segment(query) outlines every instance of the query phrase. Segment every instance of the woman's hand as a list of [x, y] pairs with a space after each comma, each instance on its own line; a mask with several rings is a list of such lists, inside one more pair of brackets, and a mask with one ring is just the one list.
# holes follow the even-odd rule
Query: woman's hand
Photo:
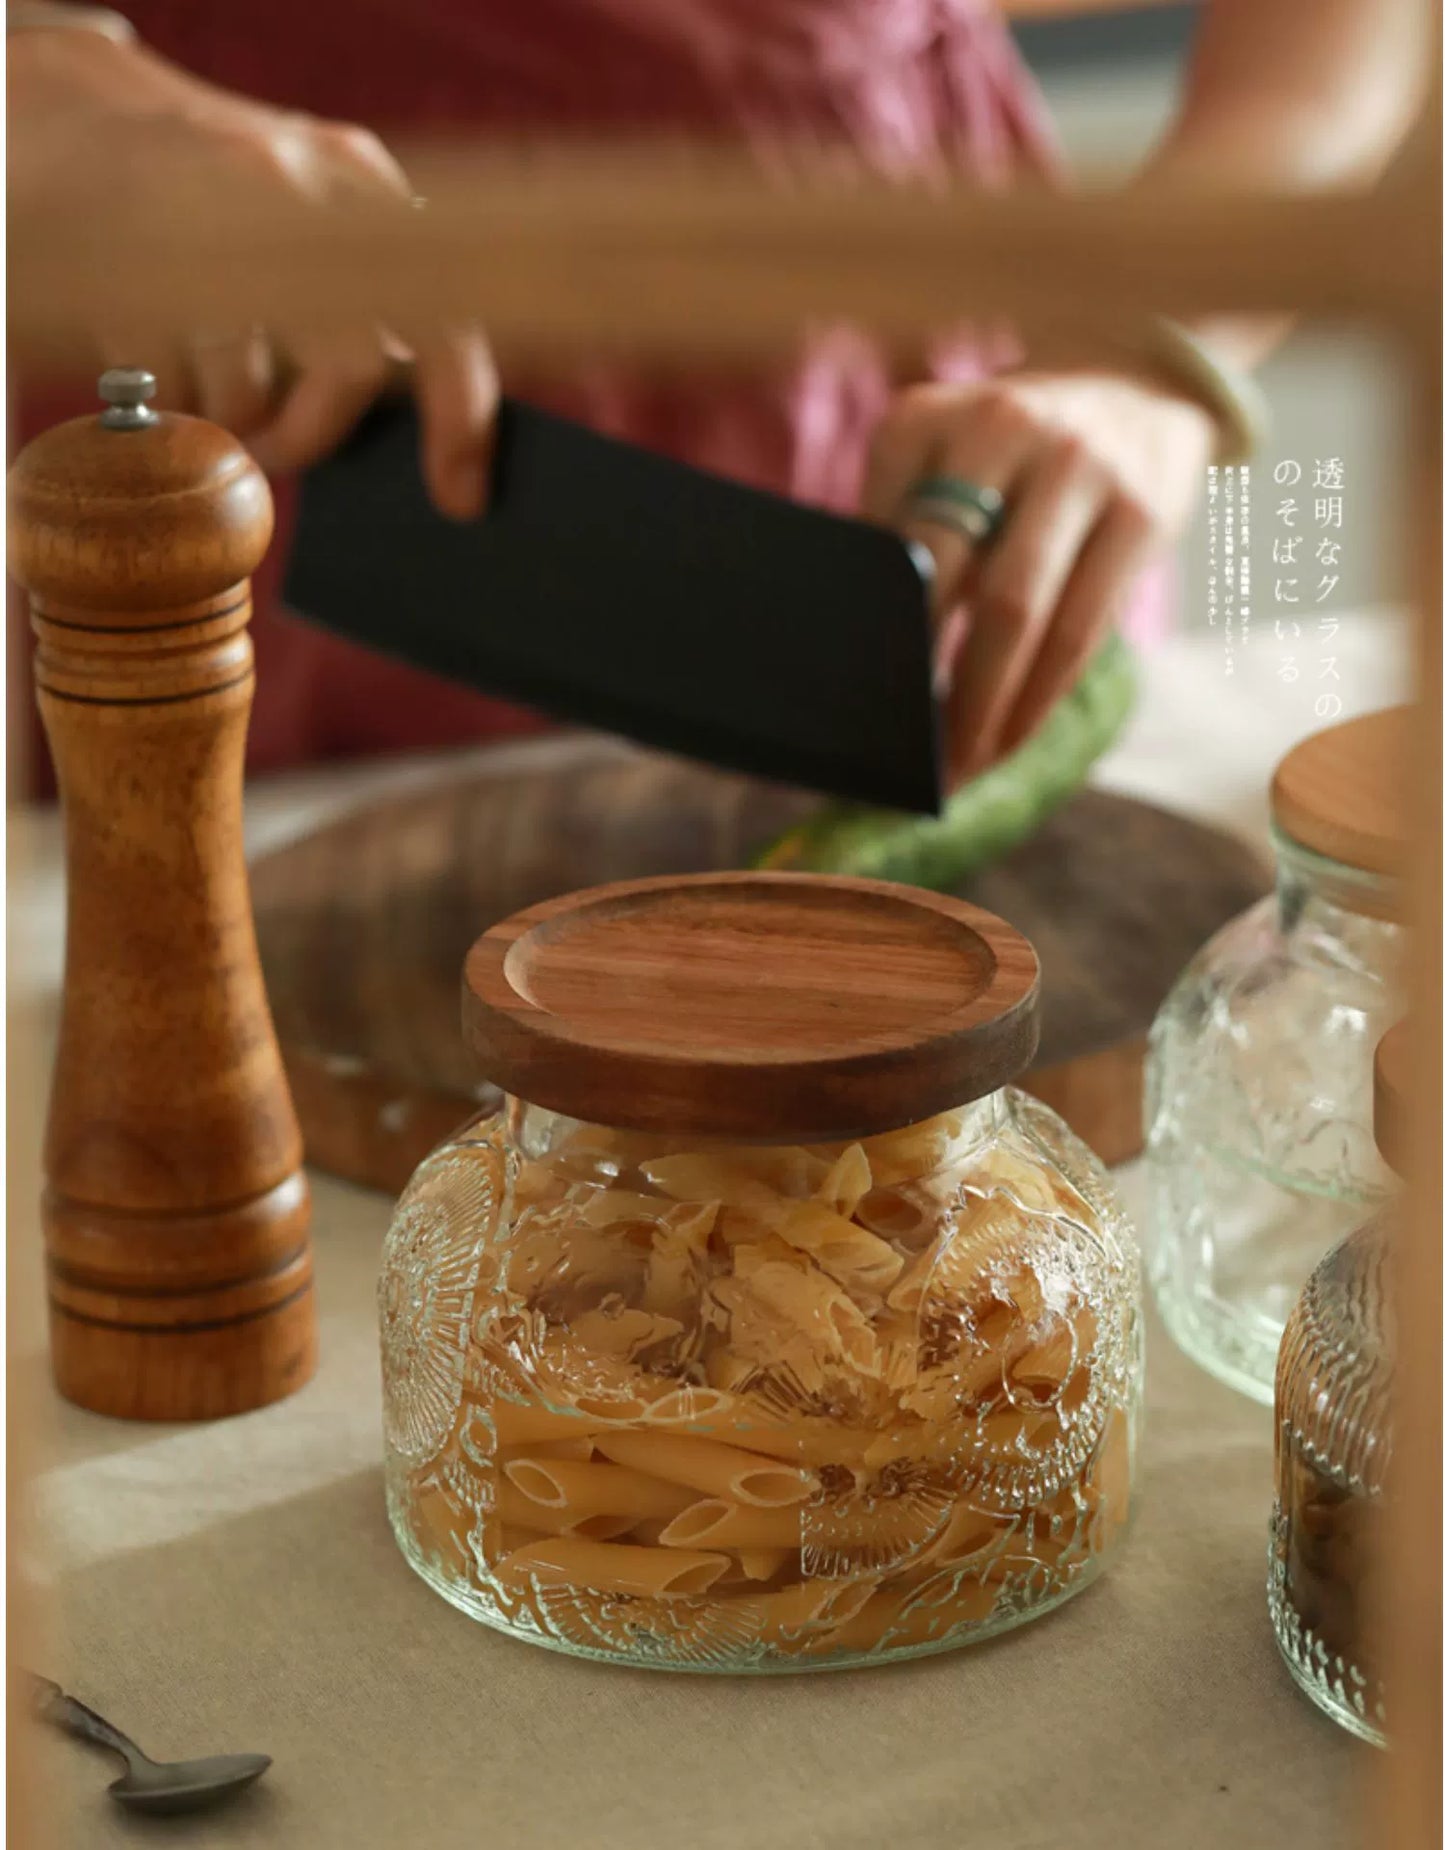
[[[1212, 419], [1201, 406], [1140, 373], [1029, 371], [1003, 375], [980, 385], [929, 384], [900, 393], [873, 438], [864, 511], [926, 545], [935, 560], [935, 608], [939, 626], [939, 670], [947, 685], [948, 786], [952, 788], [1022, 742], [1072, 686], [1094, 648], [1119, 616], [1130, 588], [1150, 552], [1181, 533], [1217, 437]], [[1005, 504], [997, 530], [983, 543], [908, 511], [909, 490], [923, 479], [942, 475], [999, 491]]]
[[[91, 200], [113, 193], [161, 214], [200, 201], [217, 216], [280, 197], [324, 207], [358, 198], [393, 198], [403, 210], [413, 202], [405, 174], [379, 140], [363, 129], [281, 111], [203, 83], [136, 43], [125, 43], [79, 28], [47, 27], [16, 32], [8, 39], [9, 197], [38, 205], [83, 191]], [[441, 511], [461, 519], [479, 512], [486, 496], [498, 387], [488, 347], [478, 330], [463, 329], [411, 352], [381, 330], [361, 331], [336, 342], [294, 344], [283, 357], [260, 330], [240, 328], [199, 332], [167, 353], [127, 345], [123, 328], [101, 337], [107, 364], [145, 364], [157, 375], [159, 402], [209, 417], [245, 441], [263, 467], [275, 474], [303, 467], [336, 447], [404, 363], [417, 398], [423, 431], [423, 467], [430, 494]]]

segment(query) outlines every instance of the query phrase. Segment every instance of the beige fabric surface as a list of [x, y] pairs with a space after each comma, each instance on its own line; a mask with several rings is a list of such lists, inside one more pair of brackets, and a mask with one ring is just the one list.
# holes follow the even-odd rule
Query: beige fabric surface
[[[35, 1308], [13, 1369], [40, 1402], [45, 1467], [35, 1495], [41, 1560], [57, 1591], [64, 1630], [45, 1669], [164, 1757], [258, 1748], [276, 1757], [265, 1782], [226, 1812], [157, 1830], [123, 1817], [106, 1798], [107, 1758], [37, 1730], [34, 1753], [67, 1814], [63, 1843], [92, 1850], [147, 1841], [314, 1850], [539, 1850], [575, 1843], [603, 1849], [918, 1850], [977, 1844], [1031, 1850], [1143, 1847], [1332, 1850], [1353, 1841], [1353, 1781], [1367, 1755], [1298, 1696], [1276, 1654], [1264, 1605], [1265, 1524], [1270, 1496], [1270, 1414], [1207, 1379], [1152, 1326], [1136, 1525], [1111, 1573], [1059, 1612], [989, 1645], [883, 1670], [763, 1679], [701, 1678], [617, 1670], [544, 1652], [492, 1634], [453, 1611], [410, 1574], [391, 1541], [382, 1504], [373, 1282], [389, 1205], [381, 1198], [317, 1177], [314, 1228], [323, 1343], [319, 1376], [288, 1403], [211, 1427], [150, 1427], [103, 1421], [57, 1402], [47, 1387], [36, 1223], [12, 1224], [13, 1288]], [[1209, 637], [1173, 644], [1153, 666], [1144, 712], [1101, 780], [1260, 832], [1268, 767], [1312, 722], [1302, 700], [1288, 704], [1265, 668], [1225, 688]], [[12, 839], [12, 1006], [45, 1035], [52, 1023], [58, 963], [59, 851], [53, 817], [27, 820]], [[253, 836], [275, 840], [366, 786], [436, 774], [437, 764], [295, 781], [253, 795]], [[1398, 628], [1357, 618], [1347, 691], [1354, 711], [1394, 698], [1402, 675]], [[34, 1147], [10, 1151], [21, 1200], [38, 1188]], [[1132, 1205], [1141, 1203], [1138, 1172], [1120, 1178]]]

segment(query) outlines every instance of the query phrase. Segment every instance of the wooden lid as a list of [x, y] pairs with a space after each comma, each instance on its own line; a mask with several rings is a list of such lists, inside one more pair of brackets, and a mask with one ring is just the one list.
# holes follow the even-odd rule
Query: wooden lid
[[1404, 1175], [1406, 1164], [1407, 1116], [1410, 1070], [1410, 1043], [1407, 1024], [1402, 1021], [1387, 1031], [1378, 1044], [1374, 1061], [1374, 1123], [1375, 1141], [1383, 1158], [1397, 1174]]
[[1396, 874], [1404, 867], [1407, 831], [1404, 768], [1409, 709], [1398, 706], [1354, 719], [1312, 735], [1293, 749], [1277, 767], [1270, 790], [1274, 820], [1285, 835], [1307, 849], [1349, 867], [1373, 873]]
[[623, 882], [563, 896], [511, 916], [479, 938], [465, 962], [463, 1025], [484, 1077], [513, 1095], [576, 1118], [624, 1128], [716, 1137], [837, 1139], [895, 1129], [994, 1090], [1027, 1068], [1037, 1043], [1037, 959], [1028, 941], [993, 915], [955, 899], [885, 882], [793, 874], [719, 873]]

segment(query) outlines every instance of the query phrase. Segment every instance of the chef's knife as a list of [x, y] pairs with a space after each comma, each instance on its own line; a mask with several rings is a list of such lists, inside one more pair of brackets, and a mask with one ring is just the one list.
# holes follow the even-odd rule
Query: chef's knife
[[891, 532], [728, 482], [510, 399], [502, 405], [492, 497], [482, 518], [459, 524], [433, 511], [420, 474], [417, 420], [410, 406], [390, 402], [374, 411], [342, 450], [305, 474], [283, 597], [296, 613], [419, 667], [562, 718], [746, 773], [887, 807], [937, 814], [941, 798], [936, 709], [932, 693], [926, 560]]

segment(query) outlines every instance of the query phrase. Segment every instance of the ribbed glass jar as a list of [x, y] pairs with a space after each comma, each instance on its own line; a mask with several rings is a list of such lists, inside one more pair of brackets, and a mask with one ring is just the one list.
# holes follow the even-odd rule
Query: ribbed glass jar
[[421, 1166], [396, 1209], [380, 1282], [388, 1511], [401, 1548], [417, 1573], [462, 1611], [518, 1638], [584, 1656], [652, 1668], [724, 1672], [786, 1671], [878, 1663], [979, 1640], [1045, 1611], [1087, 1584], [1116, 1550], [1127, 1524], [1141, 1382], [1140, 1269], [1133, 1237], [1102, 1167], [1044, 1106], [1008, 1087], [903, 1130], [841, 1142], [747, 1142], [609, 1129], [518, 1102], [461, 1130]]
[[1317, 1705], [1351, 1732], [1383, 1745], [1387, 1701], [1378, 1658], [1377, 1581], [1390, 1459], [1395, 1342], [1388, 1240], [1392, 1216], [1387, 1213], [1342, 1241], [1314, 1271], [1287, 1326], [1279, 1353], [1276, 1398], [1276, 1488], [1269, 1556], [1269, 1608], [1279, 1646], [1295, 1680]]
[[1404, 932], [1396, 920], [1396, 882], [1325, 859], [1276, 831], [1277, 890], [1215, 935], [1183, 973], [1152, 1028], [1146, 1074], [1146, 1119], [1150, 1206], [1149, 1274], [1163, 1320], [1178, 1344], [1215, 1375], [1263, 1402], [1270, 1401], [1282, 1328], [1314, 1264], [1389, 1191], [1390, 1178], [1376, 1151], [1371, 1125], [1371, 1054], [1380, 1036], [1401, 1011]]

